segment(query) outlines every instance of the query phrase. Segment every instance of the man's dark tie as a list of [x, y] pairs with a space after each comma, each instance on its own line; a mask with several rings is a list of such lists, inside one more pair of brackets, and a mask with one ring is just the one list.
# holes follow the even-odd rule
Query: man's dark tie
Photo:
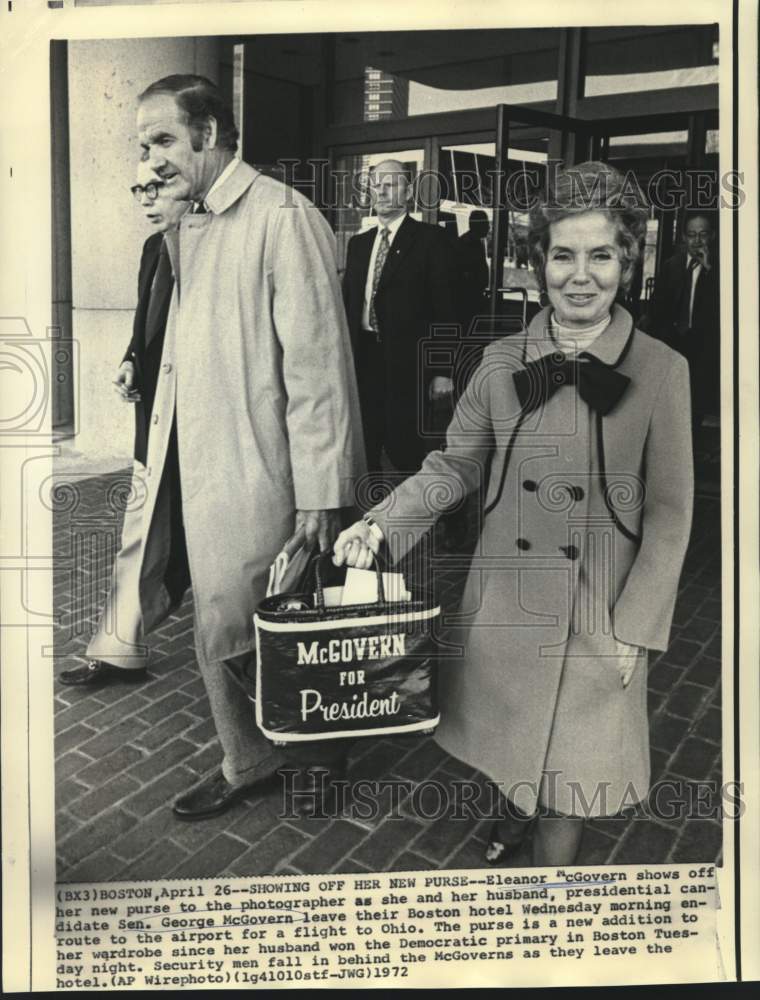
[[691, 327], [690, 316], [691, 294], [693, 279], [693, 271], [702, 263], [696, 257], [692, 257], [687, 267], [684, 281], [679, 302], [678, 318], [677, 321], [679, 334], [685, 334]]
[[370, 317], [370, 326], [375, 331], [379, 330], [377, 314], [375, 307], [375, 298], [384, 265], [389, 252], [390, 245], [389, 240], [389, 232], [388, 228], [384, 226], [380, 226], [380, 240], [374, 266], [373, 279], [369, 313]]
[[191, 202], [190, 214], [207, 214], [207, 209], [203, 200]]
[[587, 360], [568, 359], [559, 351], [527, 364], [525, 368], [513, 373], [514, 383], [524, 414], [531, 412], [548, 401], [554, 393], [564, 386], [577, 386], [579, 395], [589, 407], [604, 416], [611, 412], [626, 390], [630, 382], [629, 378], [590, 355], [586, 355]]
[[162, 332], [165, 326], [174, 280], [168, 251], [165, 241], [162, 241], [159, 257], [150, 293], [145, 323], [145, 342], [147, 346], [158, 333]]

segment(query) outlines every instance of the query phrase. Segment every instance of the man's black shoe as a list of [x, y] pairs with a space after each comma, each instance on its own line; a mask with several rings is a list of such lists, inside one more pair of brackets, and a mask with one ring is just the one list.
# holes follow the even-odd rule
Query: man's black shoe
[[173, 812], [179, 818], [185, 820], [193, 820], [209, 818], [223, 813], [243, 797], [255, 787], [270, 781], [272, 776], [268, 775], [253, 782], [240, 786], [232, 786], [226, 779], [221, 771], [210, 776], [176, 799], [173, 805]]
[[116, 667], [104, 661], [94, 659], [71, 669], [62, 671], [58, 678], [61, 684], [72, 686], [102, 686], [116, 682], [120, 682], [132, 684], [145, 682], [148, 676], [146, 668], [125, 669]]

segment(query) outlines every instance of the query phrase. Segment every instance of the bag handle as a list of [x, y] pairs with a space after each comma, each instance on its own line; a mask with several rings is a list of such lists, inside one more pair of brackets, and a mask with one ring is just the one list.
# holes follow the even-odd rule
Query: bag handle
[[[332, 550], [323, 551], [315, 560], [316, 600], [317, 610], [321, 612], [325, 611], [324, 590], [322, 579], [322, 567], [323, 563], [326, 558], [332, 558]], [[383, 575], [379, 560], [376, 556], [373, 560], [377, 579], [378, 604], [386, 604], [386, 599], [384, 585]]]

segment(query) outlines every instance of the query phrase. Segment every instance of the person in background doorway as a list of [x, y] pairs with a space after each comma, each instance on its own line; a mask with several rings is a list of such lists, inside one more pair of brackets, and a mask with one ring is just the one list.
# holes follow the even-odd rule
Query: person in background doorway
[[371, 168], [370, 198], [377, 214], [378, 226], [352, 237], [348, 245], [343, 290], [356, 367], [368, 468], [371, 473], [380, 472], [382, 452], [400, 474], [416, 473], [431, 445], [422, 425], [432, 403], [452, 396], [451, 369], [444, 373], [427, 365], [423, 347], [437, 325], [455, 326], [458, 320], [457, 271], [454, 243], [441, 228], [416, 221], [409, 214], [413, 190], [403, 163], [391, 158]]
[[686, 358], [689, 366], [693, 434], [697, 434], [707, 413], [718, 414], [720, 394], [720, 287], [718, 255], [715, 246], [716, 233], [712, 216], [707, 212], [694, 211], [685, 218], [681, 249], [665, 263], [657, 276], [650, 311], [651, 332]]
[[489, 273], [485, 245], [489, 230], [489, 220], [486, 212], [481, 209], [475, 209], [469, 215], [469, 230], [458, 239], [458, 248], [462, 301], [463, 336], [467, 336], [474, 318], [482, 314], [488, 305], [484, 297], [487, 291], [489, 282]]

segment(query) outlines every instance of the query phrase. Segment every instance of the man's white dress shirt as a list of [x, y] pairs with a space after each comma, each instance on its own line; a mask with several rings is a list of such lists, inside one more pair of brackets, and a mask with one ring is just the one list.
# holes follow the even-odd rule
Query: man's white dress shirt
[[370, 258], [366, 282], [362, 315], [362, 329], [366, 331], [372, 331], [370, 316], [370, 310], [373, 287], [375, 264], [381, 240], [381, 230], [384, 228], [388, 230], [388, 237], [389, 247], [391, 247], [397, 232], [406, 217], [406, 213], [402, 213], [399, 217], [387, 224], [383, 224], [378, 220], [377, 230]]

